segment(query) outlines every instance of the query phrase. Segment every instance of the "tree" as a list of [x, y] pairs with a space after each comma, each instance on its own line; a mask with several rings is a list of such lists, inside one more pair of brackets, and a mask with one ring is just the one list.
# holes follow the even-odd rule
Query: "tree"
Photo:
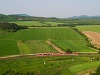
[[100, 49], [98, 53], [99, 55], [100, 53]]
[[100, 66], [99, 66], [96, 71], [96, 75], [100, 75]]
[[66, 48], [66, 53], [72, 53], [72, 51], [68, 48], [67, 50]]

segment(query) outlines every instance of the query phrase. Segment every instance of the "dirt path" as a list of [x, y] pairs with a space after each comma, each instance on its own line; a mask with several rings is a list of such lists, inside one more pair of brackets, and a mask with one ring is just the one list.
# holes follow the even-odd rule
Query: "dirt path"
[[84, 33], [90, 40], [91, 38], [91, 42], [95, 47], [100, 48], [100, 33], [89, 31], [84, 31], [81, 33]]
[[12, 55], [0, 57], [0, 59], [4, 59], [13, 58], [21, 57], [28, 56], [33, 56], [37, 54], [22, 54], [24, 55], [18, 54], [20, 55]]
[[59, 52], [62, 53], [66, 53], [63, 51], [59, 48], [49, 41], [45, 41], [54, 48]]

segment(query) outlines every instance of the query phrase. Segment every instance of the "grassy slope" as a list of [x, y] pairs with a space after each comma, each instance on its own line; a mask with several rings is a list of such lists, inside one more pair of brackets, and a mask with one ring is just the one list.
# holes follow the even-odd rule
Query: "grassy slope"
[[81, 64], [75, 65], [70, 67], [69, 70], [72, 72], [77, 72], [75, 73], [80, 72], [84, 70], [88, 70], [87, 69], [96, 67], [100, 65], [100, 61], [95, 61], [97, 62], [92, 62]]
[[0, 56], [4, 56], [9, 55], [19, 54], [19, 51], [17, 46], [17, 42], [16, 41], [6, 40], [0, 40]]
[[81, 31], [89, 31], [100, 32], [100, 25], [92, 25], [90, 26], [77, 26], [77, 28]]
[[28, 29], [20, 30], [14, 33], [7, 34], [0, 36], [0, 38], [17, 40], [25, 40], [23, 39], [28, 40], [83, 40], [84, 42], [84, 38], [82, 37], [77, 33], [73, 30], [69, 28], [35, 28], [31, 29]]
[[[90, 60], [88, 57], [84, 57], [86, 59], [83, 59], [83, 57], [75, 57], [72, 56], [68, 57], [70, 56], [66, 57], [68, 56], [64, 56], [62, 57], [43, 57], [45, 58], [37, 57], [39, 58], [35, 57], [32, 59], [26, 59], [28, 58], [21, 59], [15, 60], [17, 59], [13, 60], [0, 60], [0, 65], [1, 63], [0, 70], [0, 74], [1, 74], [10, 69], [16, 72], [20, 71], [18, 72], [22, 73], [26, 73], [27, 71], [32, 72], [35, 74], [39, 71], [44, 75], [57, 75], [55, 74], [59, 75], [57, 73], [60, 68], [60, 71], [61, 75], [67, 75], [71, 74], [69, 75], [74, 75], [74, 73], [72, 73], [69, 71], [69, 67], [76, 64], [87, 62], [91, 61]], [[72, 58], [74, 58], [74, 62], [73, 63]], [[44, 60], [46, 63], [47, 64], [44, 64]]]

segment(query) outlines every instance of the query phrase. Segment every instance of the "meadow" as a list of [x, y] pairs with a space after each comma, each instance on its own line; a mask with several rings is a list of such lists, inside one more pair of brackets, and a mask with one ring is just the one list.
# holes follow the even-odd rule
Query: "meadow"
[[[78, 69], [77, 66], [79, 67], [81, 65], [86, 67], [85, 68], [80, 70], [81, 71], [87, 70], [91, 68], [98, 67], [96, 66], [100, 65], [100, 61], [95, 60], [92, 62], [91, 63], [91, 58], [89, 57], [85, 57], [69, 56], [62, 56], [60, 57], [41, 57], [25, 58], [21, 58], [4, 60], [0, 60], [0, 65], [1, 63], [0, 70], [0, 75], [2, 74], [11, 75], [18, 75], [23, 74], [27, 75], [25, 74], [29, 73], [27, 74], [32, 73], [29, 75], [39, 75], [37, 74], [46, 75], [76, 75], [76, 73], [80, 72], [76, 69]], [[85, 66], [86, 64], [86, 63], [89, 64], [88, 66], [87, 66]], [[97, 65], [92, 66], [95, 63]], [[89, 65], [90, 65], [91, 65], [90, 67]], [[75, 68], [72, 68], [73, 67]], [[75, 71], [76, 70], [78, 71]]]
[[48, 28], [36, 28], [26, 29], [20, 30], [14, 33], [10, 33], [6, 34], [0, 36], [1, 39], [5, 39], [18, 40], [83, 40], [84, 42], [84, 38], [81, 36], [76, 32], [70, 28], [64, 27], [66, 28], [55, 28], [57, 27], [53, 28], [52, 27]]
[[52, 22], [45, 22], [33, 21], [14, 21], [16, 22], [12, 22], [10, 23], [15, 23], [21, 26], [57, 26], [58, 24], [62, 24], [64, 23]]
[[15, 23], [21, 26], [39, 26], [44, 25], [38, 21], [14, 21], [16, 22], [12, 22], [10, 23]]
[[77, 28], [81, 31], [91, 31], [96, 32], [100, 32], [100, 25], [91, 25], [87, 26], [77, 26]]
[[81, 64], [75, 65], [70, 67], [69, 70], [72, 72], [78, 72], [91, 68], [96, 67], [100, 65], [100, 61], [95, 61], [97, 62], [92, 62]]

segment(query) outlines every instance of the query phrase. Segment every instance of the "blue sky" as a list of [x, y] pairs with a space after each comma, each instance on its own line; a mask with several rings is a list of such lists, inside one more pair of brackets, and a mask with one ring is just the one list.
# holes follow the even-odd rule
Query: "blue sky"
[[36, 16], [47, 17], [62, 17], [60, 18], [65, 17], [63, 18], [67, 17], [76, 16], [83, 15], [87, 15], [91, 16], [96, 15], [100, 15], [100, 0], [0, 0], [0, 13], [5, 14], [28, 14], [32, 16]]

